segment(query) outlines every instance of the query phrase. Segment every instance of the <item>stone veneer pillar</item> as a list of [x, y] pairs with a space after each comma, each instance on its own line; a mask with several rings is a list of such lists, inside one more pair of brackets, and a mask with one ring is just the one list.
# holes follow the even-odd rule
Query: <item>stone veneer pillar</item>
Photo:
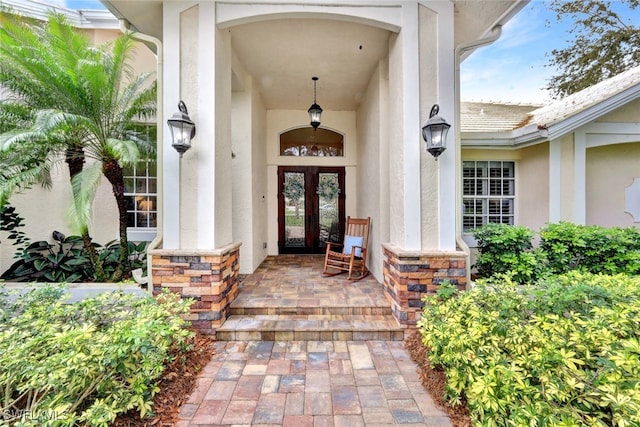
[[440, 284], [448, 280], [462, 290], [466, 289], [467, 281], [466, 269], [467, 257], [466, 253], [462, 251], [449, 252], [437, 251], [406, 251], [389, 244], [383, 244], [384, 260], [383, 270], [384, 280], [384, 290], [387, 297], [391, 301], [393, 315], [401, 325], [414, 328], [421, 315], [423, 306], [422, 297], [428, 294], [435, 294]]
[[235, 243], [219, 249], [209, 250], [169, 249], [156, 249], [148, 252], [152, 259], [152, 273], [153, 295], [158, 294], [163, 288], [167, 288], [185, 298], [191, 298], [195, 301], [191, 308], [191, 313], [185, 317], [191, 322], [192, 327], [206, 333], [215, 334], [216, 329], [222, 325], [229, 315], [230, 305], [237, 297], [239, 284], [239, 253], [240, 243]]

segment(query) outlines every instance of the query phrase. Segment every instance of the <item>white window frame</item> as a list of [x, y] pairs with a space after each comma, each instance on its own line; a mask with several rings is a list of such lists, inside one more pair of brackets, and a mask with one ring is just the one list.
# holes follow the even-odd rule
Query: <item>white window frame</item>
[[[156, 213], [156, 225], [157, 223], [158, 206], [157, 195], [157, 162], [155, 159], [138, 162], [141, 163], [156, 163], [156, 176], [150, 177], [148, 173], [149, 168], [145, 166], [145, 171], [144, 175], [138, 174], [139, 170], [139, 165], [133, 165], [133, 175], [128, 175], [128, 171], [125, 169], [125, 175], [124, 178], [126, 183], [128, 179], [132, 179], [135, 181], [140, 178], [145, 179], [147, 183], [146, 187], [146, 191], [140, 192], [135, 189], [132, 191], [125, 191], [125, 196], [127, 199], [131, 197], [155, 197], [155, 209], [151, 209], [143, 211], [138, 210], [137, 205], [133, 211], [127, 209], [127, 219], [130, 212], [134, 212], [136, 216], [140, 213]], [[146, 241], [151, 241], [157, 236], [157, 227], [149, 227], [127, 226], [127, 236], [128, 240], [137, 242]], [[148, 188], [148, 182], [150, 178], [156, 179], [156, 192], [150, 192]]]
[[[482, 225], [489, 223], [488, 218], [495, 215], [491, 215], [488, 210], [489, 200], [512, 200], [513, 206], [513, 212], [509, 215], [498, 214], [497, 216], [506, 216], [511, 218], [511, 224], [517, 224], [517, 195], [518, 191], [517, 178], [518, 173], [517, 168], [517, 162], [514, 160], [503, 159], [499, 160], [490, 159], [474, 160], [463, 160], [462, 173], [462, 213], [461, 218], [462, 222], [461, 226], [463, 239], [469, 247], [477, 247], [477, 243], [472, 233], [472, 229], [465, 229], [464, 225], [465, 213], [465, 200], [486, 200], [487, 212], [481, 215], [486, 218]], [[491, 181], [499, 179], [501, 184], [501, 188], [504, 188], [502, 182], [506, 179], [512, 180], [513, 194], [507, 195], [490, 195], [492, 194], [468, 196], [464, 194], [464, 180], [469, 178], [464, 176], [464, 164], [468, 162], [474, 162], [476, 170], [479, 163], [486, 163], [488, 172], [487, 177], [481, 179], [486, 179], [488, 187], [486, 193], [490, 193]], [[492, 178], [489, 173], [490, 167], [492, 162], [509, 163], [513, 164], [513, 178], [506, 178], [502, 175], [498, 178]], [[470, 179], [477, 179], [477, 177], [473, 177]]]

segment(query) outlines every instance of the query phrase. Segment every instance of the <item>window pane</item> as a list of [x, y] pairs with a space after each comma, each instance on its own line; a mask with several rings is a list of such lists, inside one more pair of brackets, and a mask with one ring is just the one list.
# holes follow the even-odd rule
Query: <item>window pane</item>
[[468, 231], [491, 222], [495, 223], [514, 224], [515, 188], [515, 163], [507, 161], [463, 161], [463, 230]]
[[338, 133], [327, 129], [318, 128], [316, 131], [309, 127], [289, 130], [280, 135], [280, 155], [285, 156], [299, 156], [328, 157], [343, 156], [344, 144], [344, 136]]
[[288, 247], [305, 247], [305, 207], [304, 203], [305, 197], [305, 174], [301, 172], [285, 172], [283, 190], [285, 209], [285, 245]]
[[339, 234], [338, 225], [339, 221], [338, 214], [338, 204], [340, 191], [338, 177], [338, 173], [319, 173], [318, 186], [316, 191], [319, 197], [318, 215], [320, 224], [320, 242], [322, 247], [328, 242], [339, 242]]
[[[131, 175], [125, 176], [125, 194], [128, 214], [127, 217], [127, 227], [142, 228], [156, 227], [157, 208], [156, 204], [157, 182], [155, 175], [156, 166], [154, 161], [141, 161], [134, 165], [126, 168], [125, 172]], [[154, 171], [154, 175], [149, 174]]]

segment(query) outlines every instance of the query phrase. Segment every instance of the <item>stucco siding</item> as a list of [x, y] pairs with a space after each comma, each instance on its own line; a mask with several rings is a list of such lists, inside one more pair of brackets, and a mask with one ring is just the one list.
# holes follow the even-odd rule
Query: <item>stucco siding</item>
[[617, 122], [621, 123], [640, 122], [640, 98], [627, 104], [623, 107], [618, 109], [595, 120], [595, 122]]
[[[268, 192], [267, 185], [266, 140], [266, 109], [262, 98], [256, 86], [252, 84], [252, 106], [251, 110], [252, 118], [251, 148], [252, 154], [252, 193], [251, 193], [253, 208], [252, 222], [253, 240], [253, 261], [250, 265], [251, 271], [254, 271], [266, 257], [268, 252], [264, 245], [268, 240], [268, 225], [270, 218], [267, 214], [267, 204], [266, 200]], [[240, 263], [241, 272], [244, 264], [241, 258]]]
[[561, 191], [560, 202], [560, 220], [574, 222], [575, 186], [574, 178], [575, 172], [575, 167], [574, 158], [575, 154], [573, 133], [558, 140], [551, 143], [560, 145], [560, 182], [551, 182], [550, 185], [559, 186]]
[[231, 160], [233, 177], [231, 184], [233, 201], [232, 214], [232, 231], [234, 240], [242, 243], [239, 249], [240, 257], [240, 274], [253, 272], [253, 254], [254, 238], [251, 225], [254, 214], [252, 200], [253, 195], [252, 188], [252, 176], [251, 171], [253, 166], [252, 145], [251, 135], [252, 131], [252, 83], [250, 78], [245, 76], [245, 91], [233, 92], [232, 97], [232, 150], [233, 156]]
[[607, 227], [618, 226], [633, 226], [640, 227], [640, 222], [634, 222], [633, 216], [625, 212], [625, 188], [632, 184], [633, 180], [640, 177], [640, 142], [635, 143], [619, 144], [587, 149], [587, 178], [586, 182], [587, 190], [587, 225], [599, 225]]
[[[419, 15], [421, 24], [419, 28], [420, 76], [420, 105], [422, 125], [428, 120], [430, 111], [434, 103], [438, 102], [438, 60], [432, 60], [437, 57], [437, 47], [431, 41], [438, 38], [438, 14], [424, 6], [419, 6]], [[415, 142], [420, 146], [421, 168], [421, 247], [426, 248], [439, 247], [439, 228], [440, 224], [439, 203], [434, 203], [435, 199], [440, 201], [439, 194], [440, 187], [439, 176], [439, 165], [426, 150], [426, 143], [420, 138]], [[454, 153], [452, 137], [450, 140], [450, 144], [448, 155]], [[448, 117], [449, 122], [454, 118]]]
[[544, 143], [518, 150], [519, 159], [516, 164], [516, 220], [518, 225], [522, 225], [537, 231], [549, 221], [549, 143]]
[[380, 67], [371, 78], [364, 98], [360, 108], [357, 112], [357, 120], [359, 133], [358, 150], [358, 162], [359, 166], [356, 170], [358, 188], [363, 190], [358, 196], [357, 217], [371, 217], [372, 223], [369, 240], [368, 267], [377, 280], [382, 281], [382, 258], [381, 221], [382, 209], [388, 208], [380, 204], [382, 183], [387, 177], [380, 174], [380, 164], [385, 160], [382, 156], [380, 121], [382, 115], [380, 102], [382, 89]]

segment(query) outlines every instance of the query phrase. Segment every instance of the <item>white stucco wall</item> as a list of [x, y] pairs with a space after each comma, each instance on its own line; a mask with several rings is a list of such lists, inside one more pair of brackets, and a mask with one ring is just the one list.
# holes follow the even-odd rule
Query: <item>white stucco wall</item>
[[357, 217], [371, 217], [371, 226], [369, 238], [368, 259], [368, 268], [378, 281], [383, 281], [382, 269], [383, 261], [381, 244], [388, 240], [388, 204], [382, 202], [387, 197], [384, 193], [388, 188], [388, 173], [382, 173], [386, 168], [388, 153], [383, 137], [386, 125], [381, 119], [385, 114], [386, 105], [381, 102], [387, 97], [388, 83], [385, 77], [387, 63], [381, 61], [368, 86], [360, 108], [357, 112], [357, 119], [359, 135], [358, 152], [357, 184], [361, 191], [358, 198]]
[[404, 161], [402, 143], [404, 136], [401, 124], [402, 120], [402, 74], [403, 70], [401, 58], [402, 54], [401, 36], [397, 34], [391, 34], [389, 41], [389, 91], [388, 104], [389, 130], [388, 135], [389, 153], [395, 154], [389, 156], [389, 221], [390, 227], [389, 242], [400, 247], [404, 246], [405, 225], [404, 220]]
[[[267, 211], [267, 204], [268, 188], [267, 184], [266, 141], [266, 119], [267, 113], [262, 99], [255, 86], [252, 86], [252, 189], [252, 194], [253, 216], [252, 220], [253, 240], [253, 255], [252, 264], [245, 267], [241, 257], [240, 262], [241, 272], [256, 269], [268, 254], [268, 249], [263, 246], [268, 242], [268, 229], [269, 217]], [[234, 236], [234, 241], [238, 240]]]
[[560, 217], [557, 219], [550, 218], [551, 220], [560, 221], [574, 221], [574, 207], [575, 189], [574, 178], [575, 174], [574, 155], [575, 152], [574, 147], [573, 134], [569, 134], [555, 141], [552, 141], [551, 144], [558, 144], [560, 147], [561, 156], [559, 165], [560, 171], [559, 175], [560, 179], [559, 183], [551, 180], [550, 185], [555, 186], [559, 186], [560, 190]]
[[599, 123], [640, 123], [640, 99], [631, 102], [621, 108], [619, 108], [604, 116], [599, 118], [594, 122]]
[[623, 227], [632, 226], [640, 227], [640, 222], [634, 222], [634, 218], [630, 214], [625, 212], [625, 188], [632, 184], [634, 179], [640, 177], [640, 142], [634, 143], [619, 144], [587, 149], [587, 179], [586, 183], [587, 189], [586, 201], [587, 207], [586, 225], [593, 224], [608, 227], [619, 226]]
[[[428, 120], [430, 111], [433, 104], [438, 103], [438, 52], [437, 47], [432, 41], [438, 38], [438, 14], [422, 5], [419, 9], [420, 23], [419, 33], [420, 49], [420, 101], [422, 125]], [[427, 151], [425, 142], [420, 138], [416, 143], [420, 146], [421, 168], [421, 227], [422, 233], [421, 242], [422, 248], [439, 248], [439, 178], [438, 169], [439, 165]], [[454, 150], [449, 149], [446, 155], [451, 154]]]
[[547, 142], [533, 146], [517, 150], [518, 158], [516, 165], [516, 220], [518, 225], [522, 225], [537, 231], [549, 221], [549, 146]]
[[254, 214], [252, 201], [252, 166], [253, 162], [252, 151], [252, 140], [251, 136], [252, 130], [252, 82], [250, 76], [245, 76], [244, 91], [232, 92], [232, 171], [233, 175], [232, 184], [232, 193], [233, 201], [232, 214], [233, 236], [236, 241], [242, 242], [240, 249], [240, 269], [249, 268], [253, 265], [253, 245], [252, 218]]
[[[174, 39], [165, 41], [165, 115], [170, 116], [175, 109], [172, 105], [181, 99], [185, 101], [191, 118], [196, 124], [197, 132], [190, 149], [180, 161], [167, 157], [164, 179], [165, 189], [164, 207], [165, 215], [163, 248], [213, 249], [232, 243], [231, 90], [231, 68], [232, 56], [230, 37], [227, 31], [219, 30], [215, 24], [215, 2], [202, 2], [192, 7], [187, 4], [165, 3], [165, 34], [177, 34], [179, 49], [171, 49]], [[165, 140], [170, 145], [171, 135], [165, 129]], [[166, 155], [175, 157], [170, 148], [165, 145]], [[179, 214], [175, 214], [176, 205], [180, 207]], [[215, 49], [212, 55], [212, 45]]]
[[267, 228], [268, 218], [265, 214], [267, 189], [266, 182], [266, 171], [265, 126], [266, 109], [251, 77], [245, 75], [244, 91], [234, 92], [232, 98], [232, 135], [233, 203], [232, 217], [233, 231], [233, 241], [242, 243], [240, 250], [240, 274], [247, 274], [253, 272], [266, 257], [267, 251], [262, 244], [267, 241]]
[[[169, 207], [165, 206], [165, 210], [172, 211], [179, 209], [178, 220], [168, 218], [164, 225], [171, 227], [179, 226], [179, 247], [197, 247], [198, 235], [198, 191], [188, 190], [198, 188], [198, 169], [204, 145], [212, 143], [212, 139], [208, 135], [207, 123], [200, 111], [197, 89], [200, 82], [198, 50], [199, 40], [200, 8], [196, 6], [187, 9], [179, 14], [180, 48], [179, 79], [166, 79], [165, 86], [177, 87], [180, 91], [177, 99], [169, 94], [168, 98], [174, 98], [174, 105], [164, 112], [170, 115], [177, 111], [177, 101], [183, 100], [188, 109], [190, 117], [196, 124], [196, 135], [192, 142], [192, 148], [179, 160], [173, 148], [164, 156], [172, 161], [176, 161], [175, 166], [180, 175], [178, 181], [168, 167], [165, 171], [165, 180], [172, 180], [172, 184], [181, 186], [176, 192], [168, 190], [164, 200], [170, 200], [177, 194], [177, 200]], [[171, 138], [170, 134], [165, 139], [166, 143], [171, 144]]]

